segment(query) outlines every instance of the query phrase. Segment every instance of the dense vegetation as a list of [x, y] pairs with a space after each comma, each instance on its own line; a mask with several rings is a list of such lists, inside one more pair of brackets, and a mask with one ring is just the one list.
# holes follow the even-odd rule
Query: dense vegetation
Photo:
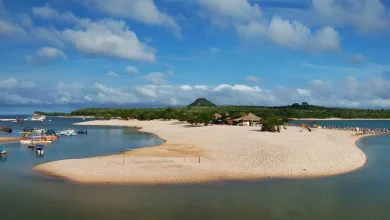
[[216, 105], [208, 100], [204, 98], [199, 98], [194, 101], [194, 102], [187, 106], [188, 107], [215, 107]]
[[390, 110], [355, 109], [337, 108], [330, 108], [310, 105], [306, 103], [299, 104], [295, 102], [293, 105], [276, 107], [246, 106], [222, 106], [200, 107], [168, 108], [148, 108], [150, 109], [134, 108], [129, 109], [121, 108], [85, 108], [74, 111], [70, 114], [58, 113], [51, 113], [39, 112], [42, 114], [49, 116], [94, 116], [98, 118], [109, 118], [114, 117], [127, 118], [131, 118], [143, 120], [148, 120], [160, 118], [167, 119], [172, 119], [187, 120], [194, 121], [190, 118], [196, 118], [196, 122], [214, 117], [214, 113], [221, 115], [223, 119], [230, 117], [232, 119], [241, 117], [250, 112], [265, 119], [277, 116], [284, 119], [289, 118], [333, 118], [331, 117], [348, 119], [355, 118], [390, 118]]

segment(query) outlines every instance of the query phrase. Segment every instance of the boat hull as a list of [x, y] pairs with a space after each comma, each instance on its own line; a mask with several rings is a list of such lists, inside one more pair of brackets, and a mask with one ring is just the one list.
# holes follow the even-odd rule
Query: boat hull
[[20, 144], [33, 144], [31, 145], [40, 144], [50, 144], [53, 142], [50, 140], [20, 140]]

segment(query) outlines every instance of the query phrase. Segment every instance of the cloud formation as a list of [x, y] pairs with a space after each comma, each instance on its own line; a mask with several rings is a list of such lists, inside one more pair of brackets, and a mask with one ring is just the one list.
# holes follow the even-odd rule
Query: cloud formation
[[152, 25], [156, 25], [160, 26], [165, 27], [173, 31], [173, 32], [177, 37], [181, 38], [181, 28], [176, 22], [173, 17], [165, 13], [161, 12], [155, 4], [153, 0], [112, 0], [108, 1], [98, 0], [83, 0], [87, 7], [95, 8], [105, 13], [114, 17], [130, 18], [141, 22], [147, 24]]
[[212, 24], [221, 27], [226, 27], [233, 26], [236, 30], [240, 37], [249, 40], [258, 41], [265, 40], [279, 46], [297, 50], [316, 51], [337, 51], [341, 49], [339, 34], [333, 27], [327, 26], [313, 31], [308, 27], [297, 21], [292, 21], [284, 19], [280, 16], [274, 15], [270, 21], [264, 17], [259, 5], [255, 3], [252, 3], [247, 0], [210, 1], [204, 0], [198, 0], [199, 5], [203, 8], [202, 16], [210, 20]]
[[[86, 84], [78, 82], [65, 82], [61, 81], [56, 85], [45, 85], [38, 82], [30, 82], [26, 83], [13, 78], [0, 79], [0, 104], [19, 105], [27, 105], [36, 104], [53, 106], [54, 105], [120, 105], [139, 104], [146, 105], [151, 104], [163, 106], [172, 105], [186, 106], [198, 97], [205, 97], [220, 105], [249, 105], [274, 106], [285, 105], [305, 101], [317, 105], [334, 107], [373, 108], [390, 108], [390, 82], [382, 78], [372, 78], [365, 80], [359, 80], [353, 77], [347, 77], [340, 81], [314, 80], [307, 82], [306, 86], [298, 88], [289, 88], [281, 86], [277, 86], [265, 89], [257, 86], [251, 86], [240, 84], [231, 85], [227, 84], [213, 85], [193, 85], [187, 84], [181, 85], [153, 84], [129, 86], [112, 86], [99, 83]], [[43, 93], [51, 95], [45, 96], [36, 96]]]
[[125, 69], [126, 72], [130, 73], [135, 74], [139, 73], [139, 71], [136, 67], [132, 66], [127, 66]]
[[67, 57], [65, 53], [60, 50], [56, 48], [50, 47], [44, 47], [40, 49], [33, 55], [29, 55], [25, 57], [25, 61], [29, 64], [38, 65], [45, 65], [49, 64], [54, 60], [67, 60]]

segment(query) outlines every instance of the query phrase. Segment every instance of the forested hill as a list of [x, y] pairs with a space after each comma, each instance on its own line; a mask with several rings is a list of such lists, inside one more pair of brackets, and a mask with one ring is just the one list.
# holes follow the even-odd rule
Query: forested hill
[[216, 105], [208, 100], [204, 98], [199, 98], [194, 101], [194, 102], [187, 106], [188, 107], [215, 107]]
[[213, 115], [216, 113], [226, 117], [235, 118], [241, 117], [250, 112], [260, 117], [264, 118], [272, 116], [277, 116], [285, 118], [343, 118], [347, 119], [360, 118], [372, 118], [379, 119], [390, 118], [390, 110], [355, 109], [341, 108], [331, 108], [311, 105], [305, 102], [300, 104], [296, 103], [292, 105], [275, 107], [253, 106], [222, 106], [200, 107], [168, 108], [133, 108], [129, 109], [123, 108], [85, 108], [74, 111], [70, 114], [54, 113], [50, 113], [40, 112], [43, 114], [49, 116], [58, 116], [62, 115], [67, 116], [92, 116], [109, 118], [110, 117], [116, 117], [142, 119], [169, 118], [173, 118], [178, 119], [184, 115], [203, 114]]

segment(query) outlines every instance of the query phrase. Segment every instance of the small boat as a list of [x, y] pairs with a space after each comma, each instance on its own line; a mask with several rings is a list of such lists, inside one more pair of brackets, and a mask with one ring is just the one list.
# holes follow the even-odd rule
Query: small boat
[[59, 131], [60, 135], [66, 135], [71, 133], [75, 133], [75, 130], [73, 129], [65, 129], [67, 130], [63, 130]]
[[2, 127], [1, 126], [0, 131], [9, 132], [7, 133], [12, 133], [12, 128], [6, 127]]
[[1, 145], [3, 146], [0, 146], [0, 154], [2, 155], [7, 154], [7, 150], [5, 145]]
[[43, 155], [44, 153], [44, 146], [42, 145], [37, 145], [35, 149], [36, 149], [36, 154], [39, 155]]
[[74, 132], [67, 132], [69, 133], [65, 133], [64, 135], [69, 136], [75, 136], [78, 134]]
[[32, 138], [25, 138], [20, 140], [20, 143], [23, 144], [28, 144], [32, 145], [39, 144], [50, 144], [54, 141], [51, 140], [48, 140], [41, 137], [34, 137]]
[[45, 130], [46, 132], [46, 129], [40, 128], [34, 128], [32, 132], [35, 133], [39, 133], [40, 134], [44, 132]]
[[26, 127], [21, 130], [24, 132], [31, 132], [29, 133], [33, 132], [34, 128], [30, 127]]
[[88, 134], [88, 131], [85, 129], [81, 129], [76, 132], [79, 134]]
[[34, 145], [29, 145], [28, 148], [33, 149], [37, 146]]

